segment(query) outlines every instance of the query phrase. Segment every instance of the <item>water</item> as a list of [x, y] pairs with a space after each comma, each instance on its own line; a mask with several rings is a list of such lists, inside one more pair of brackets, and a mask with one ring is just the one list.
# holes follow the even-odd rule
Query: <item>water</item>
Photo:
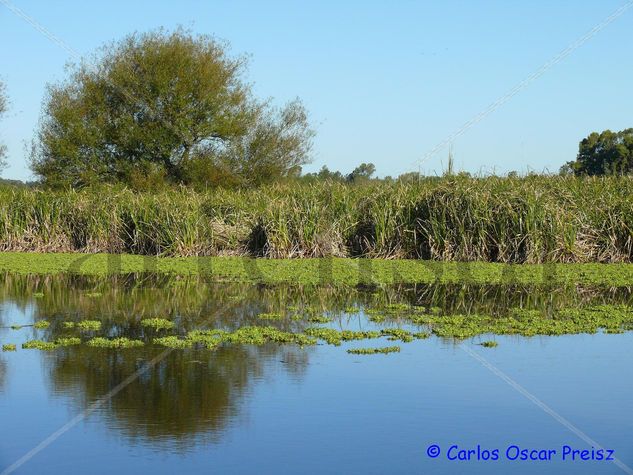
[[[587, 473], [623, 473], [623, 469], [612, 462], [561, 460], [563, 446], [591, 450], [587, 437], [613, 452], [624, 465], [633, 466], [633, 384], [629, 378], [633, 332], [612, 335], [600, 333], [550, 337], [482, 336], [459, 342], [433, 337], [408, 343], [369, 340], [301, 348], [289, 345], [239, 346], [169, 351], [150, 345], [138, 349], [111, 350], [77, 346], [52, 351], [22, 350], [0, 353], [0, 471], [22, 460], [15, 473], [377, 473]], [[550, 289], [456, 286], [436, 286], [351, 289], [248, 286], [240, 284], [211, 284], [149, 276], [129, 276], [110, 280], [73, 277], [19, 277], [7, 275], [0, 277], [0, 341], [20, 344], [31, 338], [51, 339], [63, 333], [61, 321], [99, 318], [104, 324], [101, 334], [144, 338], [140, 318], [166, 316], [178, 322], [178, 332], [205, 327], [234, 328], [262, 323], [297, 332], [309, 325], [301, 320], [258, 321], [257, 313], [289, 309], [329, 315], [335, 328], [366, 330], [380, 327], [367, 320], [363, 310], [379, 305], [406, 303], [440, 308], [446, 312], [485, 312], [502, 315], [515, 306], [542, 310], [545, 315], [554, 308], [605, 302], [631, 304], [628, 289]], [[447, 460], [446, 452], [453, 444], [465, 449], [498, 449], [500, 461]], [[509, 446], [558, 451], [549, 461], [509, 461], [504, 453]], [[381, 346], [399, 344], [401, 353], [364, 356], [347, 354], [347, 348]], [[48, 330], [10, 329], [10, 325], [29, 324], [44, 317], [52, 323]], [[101, 405], [94, 404], [136, 372], [141, 374]], [[486, 349], [477, 343], [493, 337], [500, 346]], [[439, 458], [426, 455], [431, 444], [440, 446]], [[43, 442], [30, 458], [21, 459]], [[76, 417], [93, 408], [84, 418]], [[158, 356], [163, 358], [148, 366]]]

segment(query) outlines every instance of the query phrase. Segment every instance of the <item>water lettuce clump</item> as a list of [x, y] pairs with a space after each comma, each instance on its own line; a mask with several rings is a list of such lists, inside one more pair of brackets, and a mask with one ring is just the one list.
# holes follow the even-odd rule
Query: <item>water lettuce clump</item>
[[161, 318], [151, 318], [149, 319], [144, 319], [140, 322], [142, 326], [146, 327], [150, 327], [156, 330], [163, 330], [172, 329], [175, 327], [175, 323], [169, 320]]
[[400, 346], [390, 346], [392, 347], [368, 348], [364, 348], [348, 349], [346, 353], [361, 355], [382, 354], [386, 354], [391, 353], [400, 352]]
[[633, 307], [622, 305], [594, 305], [585, 307], [561, 309], [546, 318], [539, 310], [517, 308], [511, 309], [508, 315], [500, 317], [496, 316], [475, 314], [467, 315], [432, 315], [428, 314], [407, 316], [410, 322], [415, 324], [426, 326], [438, 337], [468, 338], [487, 333], [499, 335], [509, 334], [526, 336], [545, 335], [558, 335], [584, 333], [595, 333], [602, 328], [606, 332], [617, 332], [633, 328]]
[[40, 350], [49, 351], [56, 349], [58, 346], [55, 342], [47, 342], [40, 340], [30, 340], [22, 344], [22, 349], [36, 349]]
[[96, 331], [100, 330], [102, 326], [102, 322], [101, 321], [93, 320], [85, 320], [83, 321], [77, 322], [75, 326], [80, 330], [83, 331]]
[[16, 345], [14, 344], [3, 344], [2, 347], [2, 351], [7, 352], [12, 351], [16, 351]]
[[87, 342], [88, 346], [100, 348], [114, 348], [118, 349], [138, 347], [143, 346], [144, 342], [141, 340], [129, 339], [125, 337], [111, 338], [95, 337]]
[[81, 339], [77, 337], [61, 337], [56, 339], [54, 343], [59, 346], [72, 346], [81, 344]]
[[51, 323], [46, 320], [41, 320], [33, 324], [33, 327], [37, 329], [45, 329], [49, 327]]
[[389, 329], [382, 329], [380, 333], [383, 335], [388, 336], [388, 340], [392, 341], [399, 340], [406, 343], [413, 341], [414, 337], [410, 331], [398, 328], [391, 328]]
[[183, 349], [193, 347], [194, 341], [190, 339], [182, 339], [176, 336], [170, 335], [172, 336], [168, 336], [157, 338], [152, 339], [153, 344], [175, 349]]
[[241, 344], [262, 345], [269, 342], [296, 344], [300, 346], [312, 345], [317, 343], [315, 339], [306, 335], [281, 331], [273, 327], [248, 326], [240, 328], [234, 332], [226, 333], [222, 336], [222, 341], [237, 344]]

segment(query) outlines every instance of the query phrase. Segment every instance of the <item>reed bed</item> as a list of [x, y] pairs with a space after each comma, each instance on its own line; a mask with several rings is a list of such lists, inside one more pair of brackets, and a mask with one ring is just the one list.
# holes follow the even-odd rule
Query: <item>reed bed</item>
[[516, 178], [491, 177], [481, 178], [458, 177], [430, 178], [412, 184], [379, 182], [353, 186], [337, 183], [300, 184], [290, 183], [250, 190], [217, 190], [199, 194], [185, 188], [152, 194], [112, 187], [60, 192], [5, 187], [0, 189], [0, 251], [132, 253], [141, 255], [184, 256], [247, 255], [275, 258], [299, 257], [368, 257], [518, 263], [564, 262], [631, 262], [633, 255], [633, 179], [626, 177], [594, 178], [529, 176]]

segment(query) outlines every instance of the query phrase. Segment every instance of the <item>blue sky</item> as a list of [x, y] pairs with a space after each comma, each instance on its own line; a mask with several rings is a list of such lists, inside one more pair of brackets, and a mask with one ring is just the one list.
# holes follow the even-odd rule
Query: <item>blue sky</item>
[[[585, 1], [454, 1], [434, 2], [412, 1], [185, 1], [115, 1], [102, 2], [10, 0], [15, 5], [84, 56], [103, 44], [132, 32], [180, 25], [230, 41], [232, 54], [251, 54], [247, 77], [259, 97], [272, 97], [277, 105], [299, 96], [307, 107], [317, 131], [312, 163], [305, 171], [317, 170], [323, 165], [346, 172], [361, 162], [373, 162], [381, 176], [419, 170], [417, 161], [457, 129], [626, 2], [622, 0]], [[511, 100], [452, 143], [457, 168], [473, 172], [556, 171], [564, 162], [574, 159], [579, 140], [594, 130], [633, 128], [633, 96], [631, 92], [633, 31], [633, 7]], [[0, 139], [9, 146], [9, 167], [2, 176], [27, 180], [30, 176], [23, 145], [34, 137], [46, 84], [64, 79], [64, 64], [73, 57], [9, 10], [0, 1], [0, 79], [6, 84], [12, 107], [0, 125]], [[426, 174], [441, 173], [448, 152], [445, 148], [419, 165]]]

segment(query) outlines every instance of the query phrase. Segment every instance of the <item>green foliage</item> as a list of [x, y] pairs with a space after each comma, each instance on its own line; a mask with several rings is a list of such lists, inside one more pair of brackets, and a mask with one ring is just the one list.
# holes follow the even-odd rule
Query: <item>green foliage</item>
[[[77, 322], [75, 326], [80, 330], [83, 331], [98, 331], [100, 330], [102, 325], [101, 321], [95, 320], [82, 320], [84, 321]], [[71, 322], [65, 322], [65, 324], [69, 323], [73, 323]]]
[[[589, 262], [631, 262], [633, 255], [633, 211], [632, 207], [633, 181], [628, 177], [490, 177], [485, 179], [454, 177], [411, 183], [372, 183], [362, 186], [350, 186], [338, 183], [286, 184], [239, 191], [221, 190], [199, 193], [184, 189], [149, 194], [109, 187], [63, 192], [0, 187], [0, 242], [4, 251], [119, 253], [180, 257], [195, 256], [255, 256], [279, 258], [358, 257], [444, 261], [482, 261], [508, 263]], [[345, 272], [355, 279], [377, 277], [378, 270], [392, 264], [354, 261]], [[85, 269], [102, 258], [96, 255], [86, 260]], [[434, 274], [433, 265], [423, 265], [420, 272]], [[280, 263], [274, 265], [289, 268], [294, 264]], [[401, 265], [407, 268], [415, 265], [408, 262]], [[177, 265], [189, 268], [184, 260]]]
[[242, 80], [245, 58], [229, 58], [226, 45], [207, 35], [196, 36], [182, 29], [170, 33], [162, 30], [128, 36], [119, 42], [105, 46], [94, 59], [95, 68], [86, 61], [72, 67], [70, 76], [64, 83], [49, 85], [40, 129], [32, 150], [32, 169], [47, 187], [80, 187], [97, 183], [122, 183], [137, 189], [156, 190], [168, 183], [185, 183], [200, 189], [238, 184], [254, 185], [297, 174], [307, 161], [313, 134], [308, 125], [306, 112], [299, 101], [293, 101], [279, 111], [253, 98], [249, 86]]
[[92, 339], [87, 341], [87, 345], [92, 347], [103, 348], [111, 348], [118, 349], [139, 347], [144, 345], [144, 342], [140, 340], [131, 339], [124, 337], [114, 338], [110, 339], [101, 337], [96, 337]]
[[175, 349], [181, 349], [190, 348], [194, 343], [191, 339], [181, 339], [176, 336], [172, 335], [153, 339], [152, 342], [157, 345]]
[[633, 173], [633, 127], [617, 132], [606, 130], [600, 133], [594, 132], [580, 142], [576, 162], [569, 162], [561, 168], [561, 174], [592, 175], [629, 175]]
[[81, 339], [77, 337], [61, 337], [56, 339], [54, 343], [59, 346], [73, 346], [81, 344]]
[[45, 329], [49, 327], [50, 324], [51, 323], [46, 320], [42, 320], [35, 322], [33, 325], [34, 328], [39, 329]]
[[51, 351], [59, 347], [55, 342], [47, 342], [39, 340], [30, 340], [22, 344], [22, 349], [36, 349], [46, 351]]
[[148, 319], [144, 319], [140, 322], [142, 326], [152, 328], [156, 330], [161, 330], [172, 329], [175, 327], [175, 323], [169, 320], [164, 319], [160, 318], [150, 318]]
[[346, 180], [350, 182], [355, 182], [367, 180], [371, 179], [375, 172], [375, 168], [374, 164], [370, 163], [362, 163], [357, 167], [348, 175], [347, 174]]
[[3, 344], [2, 347], [2, 351], [5, 352], [16, 351], [16, 345], [14, 344]]

